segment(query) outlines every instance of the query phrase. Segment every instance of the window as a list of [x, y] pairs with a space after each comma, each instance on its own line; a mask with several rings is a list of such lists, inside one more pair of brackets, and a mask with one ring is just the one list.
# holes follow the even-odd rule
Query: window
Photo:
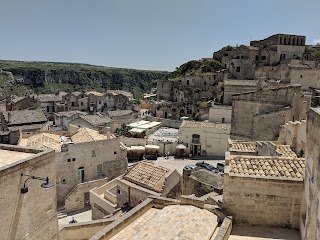
[[240, 72], [240, 66], [237, 66], [236, 68], [236, 72]]
[[117, 193], [120, 194], [121, 193], [119, 188], [118, 190], [117, 188]]
[[61, 183], [66, 184], [66, 179], [61, 179]]
[[72, 159], [67, 159], [67, 162], [70, 162], [71, 160]]
[[83, 102], [81, 102], [81, 106], [83, 106]]
[[189, 80], [187, 80], [187, 85], [189, 85]]
[[280, 60], [281, 60], [285, 59], [286, 55], [287, 54], [280, 54]]
[[92, 150], [92, 157], [96, 157], [96, 153], [95, 150]]
[[303, 75], [300, 75], [300, 78], [303, 78]]
[[222, 118], [222, 123], [225, 123], [225, 118]]
[[206, 85], [206, 80], [204, 83], [205, 87]]
[[72, 161], [75, 161], [77, 159], [73, 158], [72, 157]]
[[259, 55], [256, 55], [256, 61], [260, 60], [259, 59]]
[[114, 154], [117, 154], [117, 151], [114, 151]]
[[261, 58], [262, 60], [266, 60], [266, 56], [262, 56]]
[[103, 172], [103, 165], [102, 164], [98, 164], [97, 167], [97, 175], [101, 175]]
[[73, 102], [70, 103], [72, 104], [70, 105], [75, 106], [75, 103]]
[[101, 104], [101, 101], [99, 101], [99, 104]]

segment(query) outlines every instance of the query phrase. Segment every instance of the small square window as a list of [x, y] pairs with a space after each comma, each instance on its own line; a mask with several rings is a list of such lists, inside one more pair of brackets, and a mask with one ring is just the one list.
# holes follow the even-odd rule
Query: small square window
[[114, 151], [114, 154], [117, 154], [117, 151]]
[[67, 162], [70, 162], [71, 160], [72, 159], [67, 159]]
[[77, 159], [73, 158], [72, 157], [72, 161], [75, 161]]
[[119, 188], [118, 190], [117, 188], [117, 193], [120, 194], [121, 193]]
[[66, 179], [61, 179], [61, 182], [64, 184], [66, 184]]
[[92, 150], [92, 157], [96, 157], [96, 153], [95, 150]]
[[240, 72], [240, 66], [237, 66], [236, 68], [236, 72]]
[[266, 60], [266, 56], [262, 56], [261, 58], [262, 60]]
[[300, 75], [300, 78], [303, 78], [303, 75]]

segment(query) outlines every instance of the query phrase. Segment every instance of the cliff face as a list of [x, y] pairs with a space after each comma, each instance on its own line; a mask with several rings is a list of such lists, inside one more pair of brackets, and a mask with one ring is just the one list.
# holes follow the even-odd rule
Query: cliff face
[[[4, 71], [12, 73], [14, 79], [10, 78], [10, 82], [14, 82], [14, 85], [18, 85], [25, 86], [31, 89], [35, 92], [49, 92], [59, 90], [75, 90], [94, 89], [98, 90], [105, 89], [124, 89], [134, 91], [149, 91], [155, 80], [166, 78], [169, 73], [162, 71], [151, 71], [130, 69], [114, 68], [82, 64], [60, 63], [34, 62], [6, 61], [0, 61], [0, 68]], [[7, 95], [0, 93], [0, 95]]]

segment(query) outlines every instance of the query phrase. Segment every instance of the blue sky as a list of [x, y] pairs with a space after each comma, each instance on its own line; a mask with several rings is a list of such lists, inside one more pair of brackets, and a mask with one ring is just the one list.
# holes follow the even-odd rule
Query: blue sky
[[171, 71], [185, 62], [204, 57], [211, 57], [213, 52], [226, 45], [249, 44], [250, 40], [258, 40], [276, 33], [285, 33], [303, 35], [307, 35], [307, 45], [320, 41], [320, 0], [222, 0], [218, 1], [212, 0], [93, 0], [0, 0], [0, 59], [38, 61], [79, 62], [107, 66], [143, 69], [166, 70]]

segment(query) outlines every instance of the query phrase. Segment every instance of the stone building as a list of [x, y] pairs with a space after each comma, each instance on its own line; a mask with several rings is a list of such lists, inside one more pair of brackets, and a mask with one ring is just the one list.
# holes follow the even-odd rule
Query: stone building
[[187, 154], [191, 154], [195, 156], [224, 156], [228, 146], [228, 138], [230, 138], [230, 124], [222, 123], [196, 122], [194, 121], [184, 121], [179, 129], [178, 135], [179, 143], [186, 146], [185, 153]]
[[153, 115], [157, 117], [178, 119], [184, 116], [189, 116], [195, 119], [208, 119], [208, 115], [210, 103], [216, 96], [218, 83], [222, 80], [222, 73], [209, 73], [207, 74], [194, 74], [185, 76], [177, 80], [159, 80], [157, 83], [157, 101], [153, 101], [150, 107], [150, 110]]
[[70, 122], [75, 119], [79, 118], [79, 116], [83, 115], [87, 115], [87, 113], [85, 112], [76, 110], [76, 111], [65, 111], [57, 113], [54, 114], [54, 124], [59, 127], [63, 129], [63, 130], [67, 130]]
[[[110, 180], [124, 173], [127, 169], [126, 148], [122, 146], [119, 139], [112, 136], [110, 132], [105, 135], [100, 134], [96, 131], [88, 128], [80, 128], [78, 132], [68, 137], [50, 133], [43, 133], [29, 137], [27, 145], [40, 148], [47, 148], [55, 150], [56, 183], [57, 187], [57, 200], [59, 206], [65, 206], [68, 212], [80, 209], [89, 201], [87, 192], [92, 188], [99, 185], [99, 181], [95, 181], [101, 179], [100, 184], [105, 183], [104, 179]], [[74, 195], [76, 198], [74, 203], [70, 202], [70, 199], [74, 199]], [[68, 207], [64, 205], [68, 203]]]
[[[43, 150], [6, 145], [0, 144], [0, 186], [1, 190], [0, 199], [1, 212], [0, 219], [0, 225], [1, 239], [40, 239], [38, 240], [58, 239], [58, 224], [56, 210], [56, 186], [44, 189], [41, 185], [46, 182], [32, 179], [27, 180], [29, 176], [23, 176], [20, 174], [27, 174], [45, 179], [48, 178], [50, 182], [55, 178], [54, 153], [52, 150]], [[21, 190], [25, 185], [28, 189], [27, 192]]]
[[92, 219], [100, 219], [108, 215], [115, 213], [117, 208], [135, 207], [150, 196], [157, 196], [173, 198], [181, 194], [181, 175], [175, 170], [171, 170], [155, 164], [154, 162], [144, 161], [136, 164], [128, 169], [128, 171], [123, 175], [99, 187], [95, 188], [90, 191], [90, 202], [92, 209]]
[[319, 166], [319, 153], [320, 149], [319, 146], [320, 116], [320, 112], [319, 108], [311, 108], [308, 112], [308, 117], [306, 129], [306, 159], [305, 182], [305, 187], [303, 197], [303, 205], [301, 213], [301, 228], [300, 226], [301, 238], [304, 240], [314, 240], [320, 238], [320, 228], [319, 223], [320, 219], [319, 212], [319, 195], [320, 191], [319, 184], [320, 175]]
[[300, 212], [302, 195], [304, 186], [303, 182], [304, 178], [305, 160], [301, 158], [267, 157], [248, 156], [229, 156], [226, 160], [223, 195], [223, 206], [227, 214], [231, 214], [234, 218], [234, 223], [274, 227], [291, 228], [299, 229], [300, 223]]
[[7, 98], [6, 99], [6, 111], [19, 110], [24, 110], [28, 109], [31, 110], [36, 109], [39, 107], [39, 103], [35, 96], [29, 96], [23, 97], [11, 96]]
[[131, 110], [116, 110], [114, 111], [109, 111], [107, 112], [107, 116], [111, 118], [114, 122], [114, 129], [119, 128], [120, 128], [122, 124], [128, 124], [135, 121], [137, 119], [138, 115], [139, 114]]
[[278, 138], [281, 126], [289, 121], [297, 121], [306, 119], [306, 113], [310, 104], [310, 96], [301, 94], [301, 87], [297, 85], [290, 86], [273, 89], [265, 89], [254, 92], [251, 92], [239, 94], [233, 96], [231, 130], [231, 139], [252, 140], [274, 140]]
[[231, 123], [232, 106], [218, 105], [214, 105], [210, 107], [209, 112], [209, 122], [220, 123]]
[[110, 118], [99, 113], [97, 113], [92, 115], [86, 114], [78, 115], [78, 117], [73, 119], [74, 120], [69, 121], [68, 126], [68, 130], [70, 125], [74, 125], [80, 127], [85, 127], [90, 128], [95, 130], [100, 131], [107, 127], [113, 129], [114, 121]]
[[297, 157], [296, 153], [292, 150], [290, 145], [283, 144], [282, 142], [272, 141], [248, 141], [234, 140], [228, 139], [228, 152], [226, 153], [226, 157], [228, 154], [235, 155], [258, 156], [269, 156], [288, 157], [295, 158]]
[[20, 110], [1, 112], [0, 114], [1, 122], [1, 126], [3, 131], [15, 131], [30, 132], [48, 130], [49, 126], [47, 118], [41, 109], [37, 109], [35, 110]]
[[233, 80], [227, 79], [225, 80], [224, 81], [224, 88], [223, 103], [227, 105], [231, 105], [232, 103], [232, 96], [236, 94], [248, 92], [257, 91], [258, 89], [258, 81], [256, 80]]
[[57, 93], [53, 94], [40, 94], [36, 96], [37, 99], [39, 103], [39, 108], [43, 110], [44, 113], [53, 120], [53, 118], [52, 114], [56, 112], [63, 111], [67, 110], [66, 109], [64, 105], [62, 105], [64, 97], [68, 94], [59, 90]]

